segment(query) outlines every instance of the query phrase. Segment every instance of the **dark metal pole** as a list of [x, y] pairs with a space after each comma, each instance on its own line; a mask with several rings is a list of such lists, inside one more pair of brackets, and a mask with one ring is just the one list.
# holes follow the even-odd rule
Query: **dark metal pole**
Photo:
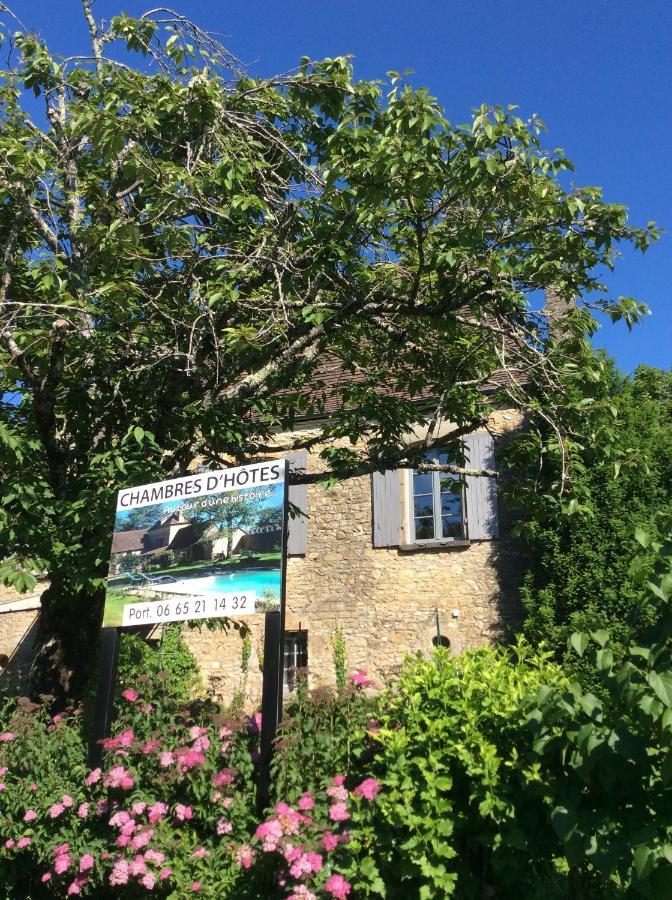
[[119, 648], [119, 628], [103, 628], [101, 634], [101, 644], [98, 681], [89, 746], [88, 758], [90, 769], [101, 767], [103, 750], [101, 742], [108, 735], [112, 718], [114, 696]]
[[280, 707], [282, 690], [281, 670], [282, 648], [282, 630], [281, 613], [277, 611], [265, 613], [264, 656], [262, 698], [262, 716], [260, 746], [260, 755], [258, 765], [257, 796], [257, 809], [260, 816], [269, 803], [270, 793], [270, 767], [278, 721], [278, 711]]

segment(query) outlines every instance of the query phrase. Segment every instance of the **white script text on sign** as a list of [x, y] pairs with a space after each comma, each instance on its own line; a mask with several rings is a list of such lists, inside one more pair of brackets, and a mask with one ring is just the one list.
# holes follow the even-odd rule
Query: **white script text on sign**
[[232, 615], [238, 616], [255, 613], [256, 593], [251, 591], [229, 593], [210, 597], [190, 597], [183, 599], [176, 598], [124, 605], [122, 627], [137, 625], [221, 617]]

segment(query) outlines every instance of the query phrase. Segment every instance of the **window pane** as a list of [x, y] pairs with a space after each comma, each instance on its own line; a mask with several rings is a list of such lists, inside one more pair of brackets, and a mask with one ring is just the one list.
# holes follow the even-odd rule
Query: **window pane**
[[431, 517], [433, 514], [433, 500], [431, 496], [416, 498], [414, 504], [415, 517]]
[[443, 516], [448, 516], [457, 519], [461, 519], [461, 498], [459, 494], [441, 494], [441, 511]]
[[434, 538], [434, 525], [433, 518], [415, 518], [415, 536], [416, 540], [429, 540]]
[[454, 493], [459, 492], [460, 488], [459, 477], [448, 473], [441, 473], [440, 480], [440, 486], [441, 492], [450, 492]]
[[415, 473], [414, 476], [414, 496], [429, 494], [432, 493], [432, 473], [420, 474]]
[[457, 520], [451, 517], [443, 516], [442, 521], [443, 537], [446, 538], [450, 537], [458, 539], [463, 536], [461, 519]]

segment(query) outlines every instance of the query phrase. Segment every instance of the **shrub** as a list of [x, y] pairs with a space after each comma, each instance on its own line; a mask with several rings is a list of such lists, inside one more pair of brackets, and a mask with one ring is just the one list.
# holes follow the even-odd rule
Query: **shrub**
[[439, 647], [429, 660], [418, 656], [406, 662], [398, 683], [380, 699], [380, 728], [375, 734], [378, 746], [371, 770], [383, 786], [369, 859], [386, 884], [388, 898], [435, 897], [452, 894], [459, 886], [460, 896], [484, 896], [496, 886], [514, 886], [520, 892], [526, 877], [531, 877], [529, 863], [534, 854], [528, 843], [541, 844], [553, 833], [536, 789], [541, 776], [532, 752], [528, 715], [540, 686], [566, 683], [561, 668], [550, 662], [547, 654], [535, 652], [521, 640], [515, 647], [471, 651], [452, 659]]
[[242, 874], [234, 853], [239, 844], [246, 842], [253, 824], [253, 757], [257, 750], [257, 727], [247, 720], [225, 721], [207, 700], [182, 708], [162, 690], [166, 676], [144, 676], [138, 678], [140, 690], [127, 687], [113, 737], [105, 741], [106, 755], [104, 770], [86, 771], [86, 750], [74, 715], [50, 717], [45, 710], [20, 708], [5, 712], [0, 744], [3, 843], [0, 847], [0, 884], [7, 885], [8, 896], [37, 898], [44, 895], [145, 896], [150, 888], [158, 896], [188, 897], [195, 883], [201, 883], [200, 896], [225, 897]]

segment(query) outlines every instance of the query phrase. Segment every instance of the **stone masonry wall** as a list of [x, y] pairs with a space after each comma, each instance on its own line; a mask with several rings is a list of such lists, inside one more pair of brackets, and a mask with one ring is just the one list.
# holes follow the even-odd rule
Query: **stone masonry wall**
[[[471, 542], [467, 547], [406, 551], [396, 548], [373, 548], [371, 477], [352, 478], [331, 488], [309, 485], [307, 555], [288, 559], [286, 629], [308, 631], [308, 663], [311, 687], [334, 682], [331, 642], [338, 624], [345, 640], [349, 669], [362, 668], [378, 679], [395, 671], [408, 653], [429, 652], [436, 633], [437, 610], [442, 634], [449, 638], [453, 652], [487, 643], [518, 623], [517, 589], [524, 562], [521, 550], [510, 538], [510, 526], [500, 512], [500, 540]], [[205, 679], [225, 701], [242, 685], [240, 637], [234, 633], [185, 631], [185, 637], [201, 665]], [[260, 656], [262, 652], [263, 616], [256, 616], [245, 619], [252, 631], [252, 653], [246, 687], [249, 703], [257, 702], [261, 692]], [[494, 415], [489, 426], [501, 434], [519, 425], [521, 417], [508, 410]], [[309, 472], [319, 471], [320, 460], [309, 456]]]

